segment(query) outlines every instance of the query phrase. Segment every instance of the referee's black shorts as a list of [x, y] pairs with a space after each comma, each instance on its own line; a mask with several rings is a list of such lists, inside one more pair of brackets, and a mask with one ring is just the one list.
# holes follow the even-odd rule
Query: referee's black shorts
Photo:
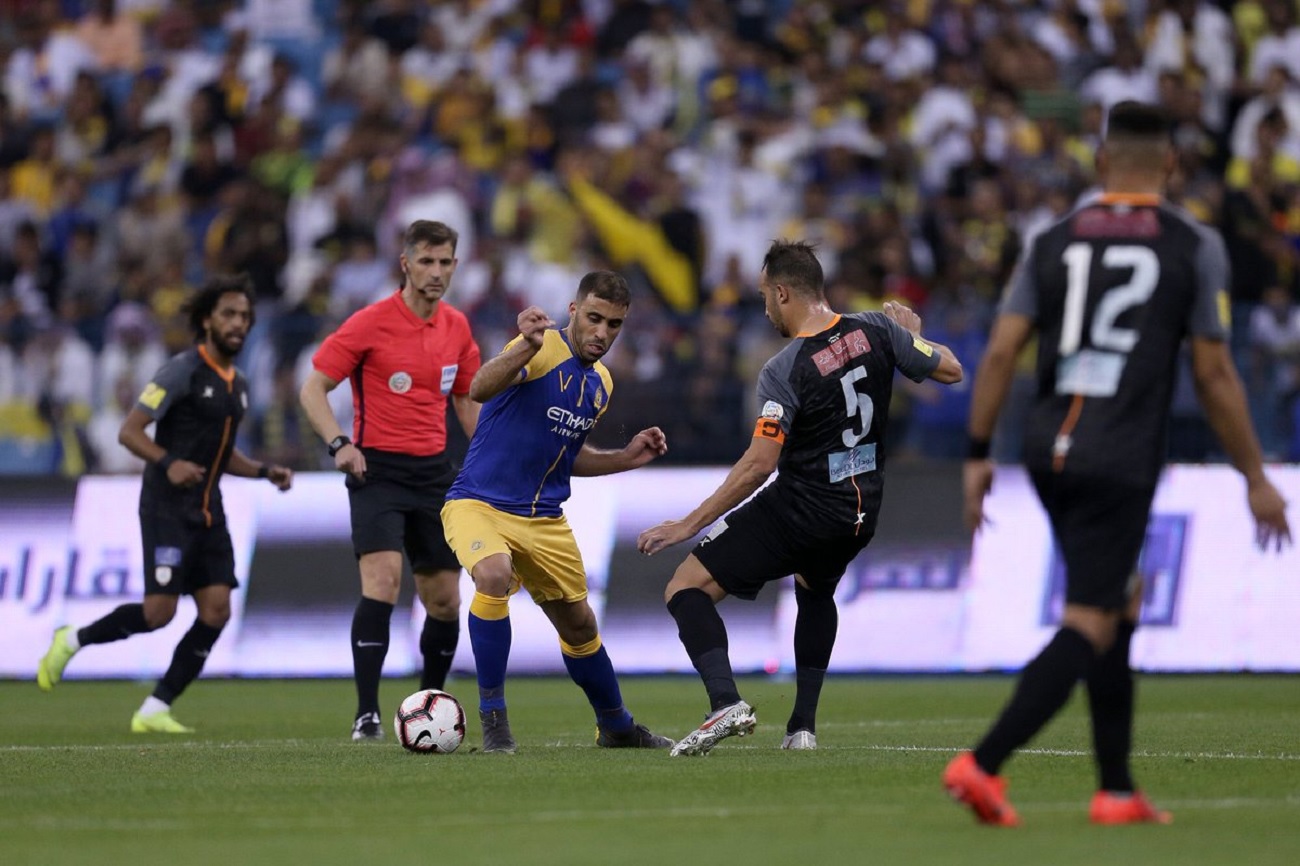
[[1064, 559], [1066, 571], [1066, 602], [1106, 609], [1123, 609], [1130, 600], [1131, 584], [1145, 538], [1155, 486], [1127, 484], [1121, 481], [1036, 470], [1029, 473], [1049, 519], [1055, 540]]
[[459, 561], [446, 542], [440, 515], [446, 494], [457, 473], [445, 455], [421, 457], [363, 449], [367, 464], [365, 480], [360, 483], [350, 476], [347, 480], [354, 552], [359, 559], [364, 554], [383, 551], [405, 551], [414, 572], [460, 569]]
[[765, 490], [721, 520], [692, 551], [714, 579], [730, 595], [752, 601], [764, 585], [793, 574], [801, 575], [813, 593], [832, 594], [848, 566], [871, 539], [875, 525], [863, 526], [857, 535], [818, 537], [797, 522], [788, 509], [782, 508], [779, 498]]

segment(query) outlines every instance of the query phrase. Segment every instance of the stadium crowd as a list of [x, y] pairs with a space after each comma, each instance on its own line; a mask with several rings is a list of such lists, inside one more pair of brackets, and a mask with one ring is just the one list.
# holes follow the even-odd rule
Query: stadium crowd
[[[617, 442], [646, 425], [663, 427], [675, 462], [729, 464], [743, 449], [754, 417], [753, 380], [777, 343], [756, 291], [757, 269], [773, 237], [815, 240], [837, 310], [869, 310], [899, 298], [923, 314], [927, 333], [975, 369], [1001, 288], [1026, 241], [1095, 186], [1093, 155], [1105, 109], [1124, 98], [1160, 103], [1175, 117], [1178, 161], [1169, 198], [1224, 233], [1232, 265], [1233, 348], [1269, 458], [1300, 460], [1300, 5], [1296, 0], [907, 0], [443, 0], [0, 0], [0, 473], [133, 472], [139, 465], [115, 440], [122, 419], [161, 360], [189, 344], [182, 303], [210, 273], [248, 272], [257, 287], [257, 327], [239, 362], [250, 376], [253, 401], [241, 448], [299, 470], [327, 465], [295, 398], [318, 342], [353, 310], [397, 288], [400, 233], [414, 218], [440, 219], [462, 232], [450, 301], [468, 314], [485, 358], [502, 348], [522, 308], [536, 303], [561, 322], [580, 275], [599, 266], [619, 269], [634, 285], [634, 314], [608, 360], [619, 388], [602, 428]], [[961, 457], [967, 391], [907, 383], [892, 410], [895, 456]], [[1187, 377], [1175, 404], [1170, 448], [1175, 460], [1215, 459]], [[1016, 412], [1008, 412], [996, 454], [1015, 459]], [[341, 418], [351, 413], [347, 386], [331, 393]], [[1016, 388], [1030, 388], [1028, 359]]]

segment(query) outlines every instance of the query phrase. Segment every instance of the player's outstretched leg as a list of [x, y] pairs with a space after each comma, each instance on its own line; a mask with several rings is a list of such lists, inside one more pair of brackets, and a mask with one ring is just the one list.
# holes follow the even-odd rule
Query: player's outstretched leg
[[39, 662], [37, 673], [38, 686], [44, 691], [49, 691], [61, 681], [62, 675], [68, 663], [80, 648], [77, 637], [77, 630], [71, 626], [65, 626], [55, 630], [51, 644], [46, 653]]
[[708, 692], [711, 710], [703, 725], [681, 740], [669, 753], [673, 756], [706, 754], [721, 740], [731, 736], [743, 736], [753, 731], [757, 719], [752, 707], [740, 698], [729, 660], [726, 628], [711, 597], [699, 588], [689, 587], [675, 592], [666, 606], [678, 625], [679, 637]]

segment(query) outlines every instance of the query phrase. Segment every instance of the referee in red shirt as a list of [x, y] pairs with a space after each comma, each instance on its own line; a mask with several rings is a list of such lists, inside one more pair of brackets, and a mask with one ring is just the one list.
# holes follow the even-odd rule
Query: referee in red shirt
[[[384, 737], [377, 693], [388, 645], [391, 615], [399, 594], [403, 549], [408, 555], [426, 617], [419, 644], [424, 658], [421, 688], [443, 688], [459, 636], [459, 563], [446, 542], [439, 513], [456, 472], [445, 455], [447, 395], [467, 436], [472, 438], [480, 407], [468, 397], [470, 383], [480, 365], [480, 354], [465, 315], [442, 301], [456, 269], [457, 232], [441, 222], [418, 220], [407, 228], [402, 255], [403, 286], [390, 296], [354, 313], [324, 342], [313, 358], [314, 369], [300, 391], [300, 403], [317, 433], [325, 440], [338, 470], [347, 474], [354, 550], [359, 562], [362, 596], [354, 614], [351, 638], [358, 703], [352, 734], [353, 741], [376, 740]], [[351, 382], [355, 412], [352, 438], [344, 434], [327, 401], [327, 393], [346, 377]]]

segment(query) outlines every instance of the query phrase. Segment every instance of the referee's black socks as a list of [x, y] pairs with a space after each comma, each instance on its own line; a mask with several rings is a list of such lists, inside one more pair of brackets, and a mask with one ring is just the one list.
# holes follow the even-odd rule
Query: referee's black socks
[[1030, 740], [1066, 703], [1077, 682], [1087, 676], [1095, 658], [1095, 651], [1086, 637], [1072, 628], [1062, 627], [1046, 647], [1023, 670], [1012, 698], [993, 727], [974, 751], [975, 762], [987, 773], [995, 774], [1012, 752]]
[[358, 699], [357, 716], [372, 712], [379, 713], [379, 688], [383, 665], [389, 645], [390, 623], [394, 605], [381, 601], [362, 596], [355, 610], [352, 625], [351, 636], [355, 683]]
[[713, 711], [737, 702], [740, 698], [735, 682], [728, 654], [728, 638], [725, 626], [712, 599], [702, 589], [688, 588], [677, 592], [667, 604], [667, 608], [677, 623], [680, 639], [707, 690]]

